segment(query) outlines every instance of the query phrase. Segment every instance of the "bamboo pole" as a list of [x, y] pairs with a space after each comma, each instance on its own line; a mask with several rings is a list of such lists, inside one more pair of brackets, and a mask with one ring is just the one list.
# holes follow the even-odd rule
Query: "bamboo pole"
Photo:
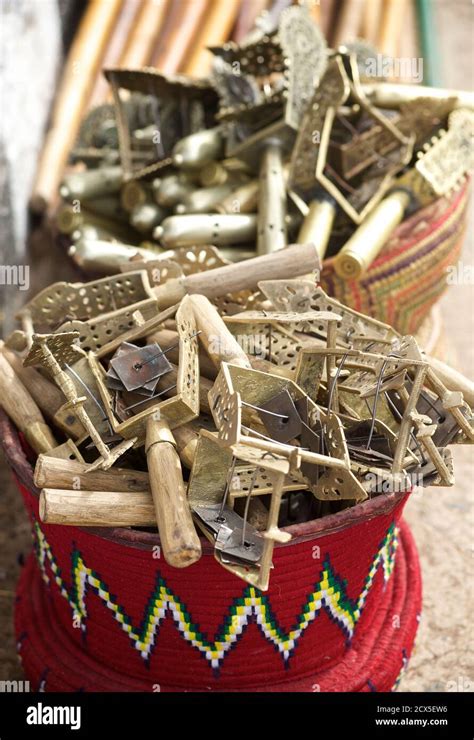
[[[398, 53], [400, 57], [415, 60], [419, 59], [420, 55], [418, 40], [416, 10], [413, 0], [409, 0], [407, 7], [404, 28], [404, 30], [400, 37], [399, 49]], [[415, 71], [411, 69], [405, 77], [398, 75], [397, 80], [401, 82], [412, 83], [416, 80], [412, 79]]]
[[335, 0], [322, 0], [320, 4], [320, 19], [319, 21], [321, 29], [328, 42], [332, 41], [330, 39], [332, 28], [332, 23], [334, 12]]
[[321, 4], [320, 0], [309, 0], [308, 4], [308, 8], [311, 16], [317, 25], [321, 25]]
[[121, 0], [91, 0], [88, 6], [68, 56], [67, 62], [61, 79], [52, 116], [52, 122], [44, 143], [30, 199], [30, 207], [33, 212], [42, 213], [50, 206], [57, 196], [57, 189], [80, 125], [81, 118], [112, 30], [121, 8]]

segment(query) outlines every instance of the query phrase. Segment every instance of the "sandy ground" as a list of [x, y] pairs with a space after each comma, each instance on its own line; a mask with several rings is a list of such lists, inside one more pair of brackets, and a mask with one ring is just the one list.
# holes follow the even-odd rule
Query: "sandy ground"
[[[422, 568], [424, 596], [423, 612], [415, 650], [407, 673], [400, 685], [400, 691], [474, 691], [473, 634], [472, 630], [473, 594], [473, 474], [474, 452], [472, 447], [452, 447], [457, 484], [452, 488], [431, 488], [411, 498], [406, 508], [406, 518], [410, 524], [418, 546]], [[458, 0], [454, 2], [435, 2], [441, 34], [440, 44], [443, 84], [455, 88], [473, 89], [473, 55], [472, 48], [473, 6], [469, 0]], [[471, 277], [452, 287], [442, 300], [441, 308], [450, 359], [469, 377], [474, 378], [474, 291]], [[474, 262], [474, 248], [473, 231], [474, 211], [471, 200], [468, 229], [460, 265], [472, 269]]]
[[[424, 603], [416, 650], [412, 656], [407, 674], [402, 679], [400, 690], [434, 692], [474, 690], [474, 667], [472, 634], [473, 586], [473, 447], [459, 447], [453, 450], [457, 483], [452, 489], [432, 488], [413, 496], [407, 506], [406, 517], [412, 528], [419, 550], [424, 582]], [[14, 589], [22, 558], [29, 550], [31, 544], [28, 525], [15, 489], [10, 485], [8, 472], [2, 467], [0, 471], [0, 554], [0, 679], [14, 679], [22, 676], [16, 657], [12, 624]], [[472, 48], [473, 8], [470, 0], [435, 0], [441, 38], [440, 49], [442, 60], [443, 85], [472, 90], [473, 53]], [[450, 290], [442, 302], [442, 313], [451, 361], [470, 377], [474, 377], [474, 292], [472, 283], [465, 279]], [[472, 236], [473, 212], [471, 207], [470, 220], [462, 262], [467, 268], [474, 266], [474, 245]]]

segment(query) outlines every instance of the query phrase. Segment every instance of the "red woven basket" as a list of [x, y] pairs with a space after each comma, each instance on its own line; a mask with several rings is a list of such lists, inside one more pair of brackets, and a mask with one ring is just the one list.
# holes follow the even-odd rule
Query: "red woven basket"
[[41, 524], [38, 515], [38, 491], [33, 484], [32, 471], [14, 427], [2, 416], [0, 430], [7, 458], [14, 472], [32, 523], [35, 547], [24, 568], [18, 586], [15, 618], [19, 652], [26, 676], [34, 689], [50, 691], [389, 691], [395, 687], [412, 651], [421, 607], [421, 584], [418, 558], [410, 532], [401, 518], [407, 494], [387, 494], [323, 519], [286, 528], [294, 536], [288, 544], [276, 547], [269, 591], [263, 594], [221, 568], [215, 561], [209, 544], [203, 541], [203, 559], [185, 570], [175, 570], [159, 558], [159, 536], [131, 529], [94, 530]]

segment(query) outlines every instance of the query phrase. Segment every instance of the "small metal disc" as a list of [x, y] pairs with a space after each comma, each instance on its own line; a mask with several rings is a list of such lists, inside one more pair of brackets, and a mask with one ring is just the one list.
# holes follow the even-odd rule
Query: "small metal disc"
[[[270, 437], [276, 441], [285, 443], [297, 437], [301, 434], [302, 427], [301, 420], [292, 398], [286, 389], [264, 403], [260, 404], [260, 417]], [[265, 413], [266, 410], [273, 413]]]
[[144, 386], [168, 372], [173, 368], [157, 343], [140, 348], [136, 348], [118, 355], [111, 360], [110, 364], [123, 384], [126, 390], [131, 391]]

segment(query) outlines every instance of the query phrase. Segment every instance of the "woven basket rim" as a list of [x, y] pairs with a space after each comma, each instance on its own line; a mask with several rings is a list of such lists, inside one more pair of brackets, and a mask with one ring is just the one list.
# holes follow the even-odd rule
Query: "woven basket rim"
[[[288, 544], [275, 543], [275, 547], [287, 547], [306, 540], [324, 536], [351, 526], [362, 523], [389, 512], [407, 495], [406, 491], [383, 494], [337, 513], [303, 523], [292, 525], [281, 529], [293, 536]], [[0, 440], [9, 465], [18, 480], [38, 498], [40, 492], [33, 481], [33, 469], [24, 452], [17, 429], [0, 407]], [[131, 546], [150, 548], [160, 543], [159, 535], [131, 528], [116, 527], [102, 528], [85, 527], [79, 529], [116, 543]], [[203, 538], [203, 550], [213, 550], [212, 545]]]
[[[466, 196], [470, 186], [470, 179], [468, 176], [465, 182], [459, 190], [449, 195], [442, 196], [417, 211], [401, 221], [395, 229], [379, 254], [365, 275], [363, 280], [368, 280], [373, 272], [377, 270], [379, 257], [389, 258], [399, 252], [402, 253], [412, 247], [412, 240], [403, 236], [425, 220], [429, 221], [433, 220], [442, 224], [446, 210], [447, 212], [454, 201], [462, 201]], [[328, 274], [335, 274], [334, 264], [336, 255], [323, 259], [322, 268], [322, 272]], [[400, 251], [400, 239], [403, 247]]]

